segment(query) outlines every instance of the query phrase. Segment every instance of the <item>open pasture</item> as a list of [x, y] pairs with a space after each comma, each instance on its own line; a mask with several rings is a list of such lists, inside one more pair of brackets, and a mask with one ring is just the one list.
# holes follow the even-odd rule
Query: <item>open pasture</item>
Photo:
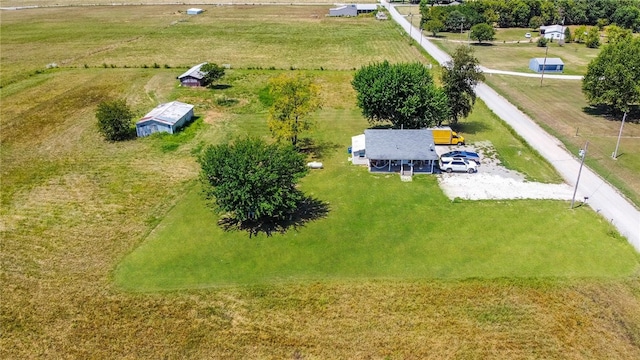
[[346, 18], [330, 18], [325, 16], [330, 6], [205, 6], [206, 12], [196, 16], [185, 15], [183, 5], [161, 6], [81, 7], [3, 11], [0, 29], [2, 33], [2, 85], [19, 80], [53, 63], [61, 67], [150, 67], [154, 66], [186, 68], [204, 61], [228, 64], [233, 68], [318, 69], [350, 70], [373, 61], [419, 61], [418, 50], [395, 41], [401, 31], [393, 21], [377, 22], [370, 17]]
[[[264, 106], [258, 100], [269, 76], [278, 71], [231, 69], [223, 82], [231, 87], [221, 90], [179, 88], [175, 79], [182, 69], [150, 68], [101, 67], [102, 59], [81, 49], [83, 31], [68, 31], [66, 42], [53, 30], [50, 49], [46, 48], [48, 32], [40, 30], [40, 46], [27, 46], [34, 36], [27, 27], [13, 28], [12, 37], [21, 37], [26, 44], [8, 43], [8, 47], [28, 49], [32, 56], [43, 56], [48, 50], [77, 59], [78, 66], [33, 73], [43, 65], [29, 57], [5, 51], [7, 12], [2, 13], [2, 79], [0, 118], [1, 205], [0, 210], [0, 328], [0, 358], [222, 358], [227, 359], [272, 358], [532, 358], [640, 358], [640, 304], [636, 254], [609, 226], [585, 207], [569, 213], [564, 203], [551, 201], [503, 203], [437, 202], [442, 198], [431, 177], [404, 184], [396, 177], [376, 177], [346, 163], [348, 140], [367, 125], [355, 107], [350, 70], [314, 71], [322, 85], [325, 107], [316, 115], [320, 128], [311, 136], [325, 146], [321, 159], [331, 166], [323, 173], [312, 173], [301, 186], [332, 205], [330, 217], [284, 236], [260, 237], [251, 242], [237, 234], [221, 235], [234, 246], [259, 246], [286, 238], [279, 248], [305, 243], [311, 259], [323, 260], [322, 230], [336, 247], [341, 239], [366, 257], [358, 265], [361, 272], [371, 266], [372, 276], [355, 273], [353, 267], [342, 265], [333, 270], [341, 276], [322, 276], [323, 268], [299, 261], [280, 282], [276, 276], [259, 278], [250, 263], [230, 257], [237, 269], [250, 269], [244, 280], [230, 275], [225, 284], [200, 266], [187, 290], [143, 293], [122, 291], [128, 280], [137, 290], [184, 287], [168, 283], [142, 284], [135, 274], [123, 279], [123, 271], [146, 269], [130, 267], [145, 250], [158, 251], [158, 264], [167, 259], [155, 245], [175, 246], [186, 255], [184, 265], [165, 268], [178, 274], [202, 263], [203, 258], [191, 257], [181, 245], [192, 246], [195, 253], [214, 250], [194, 237], [172, 244], [157, 241], [183, 208], [194, 205], [180, 226], [197, 219], [196, 213], [212, 214], [202, 207], [193, 186], [199, 170], [193, 156], [205, 144], [222, 142], [239, 133], [267, 137]], [[510, 276], [505, 267], [493, 269], [492, 262], [510, 251], [503, 235], [464, 245], [488, 257], [484, 265], [441, 237], [429, 241], [435, 248], [427, 255], [468, 256], [468, 268], [442, 267], [442, 272], [421, 279], [425, 264], [415, 259], [403, 265], [395, 259], [379, 265], [375, 262], [385, 248], [397, 255], [420, 243], [402, 216], [413, 208], [429, 224], [436, 225], [437, 216], [410, 194], [416, 189], [432, 198], [426, 203], [435, 209], [499, 209], [521, 221], [526, 211], [551, 218], [545, 224], [558, 224], [568, 238], [555, 245], [541, 234], [534, 240], [545, 248], [531, 247], [526, 256], [555, 255], [578, 259], [580, 253], [598, 265], [563, 269], [559, 262], [542, 277], [526, 275], [534, 259], [519, 266], [506, 264], [524, 276]], [[176, 99], [195, 103], [197, 120], [176, 137], [158, 136], [119, 143], [104, 143], [95, 129], [94, 108], [101, 100], [124, 96], [139, 116], [157, 103]], [[463, 129], [471, 141], [493, 140], [500, 157], [535, 180], [555, 181], [556, 175], [481, 106]], [[377, 55], [397, 62], [403, 59], [422, 61], [393, 26], [388, 39], [396, 45], [379, 47]], [[166, 51], [132, 40], [130, 46], [140, 45], [148, 65], [165, 55], [172, 66], [201, 59], [185, 59], [179, 51]], [[364, 222], [377, 205], [394, 196], [386, 186], [398, 193], [392, 209], [379, 209], [392, 217], [382, 224]], [[268, 57], [277, 60], [286, 52], [298, 65], [309, 60], [307, 53], [290, 51], [297, 43], [282, 41]], [[358, 218], [370, 244], [331, 227]], [[123, 27], [121, 39], [144, 38], [150, 27]], [[383, 29], [390, 24], [359, 19], [339, 19], [335, 22]], [[471, 227], [493, 234], [491, 212], [486, 212]], [[242, 9], [227, 26], [242, 27], [254, 8]], [[359, 67], [364, 55], [344, 58], [344, 69]], [[397, 249], [382, 237], [390, 227], [399, 232], [390, 239], [405, 245]], [[265, 252], [253, 251], [255, 265], [270, 266]], [[566, 229], [579, 231], [575, 237], [554, 219], [569, 221]], [[96, 25], [79, 18], [75, 29]], [[491, 244], [502, 244], [501, 253], [493, 255]], [[578, 242], [580, 233], [596, 241]], [[522, 237], [514, 250], [525, 251]], [[379, 246], [370, 256], [366, 245]], [[309, 31], [316, 31], [316, 22], [308, 22]], [[206, 232], [200, 240], [207, 242], [212, 234]], [[351, 42], [343, 42], [344, 51], [348, 53]], [[307, 273], [290, 274], [307, 266]], [[438, 239], [450, 249], [436, 247]], [[108, 43], [98, 38], [99, 50]], [[81, 65], [93, 58], [89, 69]]]

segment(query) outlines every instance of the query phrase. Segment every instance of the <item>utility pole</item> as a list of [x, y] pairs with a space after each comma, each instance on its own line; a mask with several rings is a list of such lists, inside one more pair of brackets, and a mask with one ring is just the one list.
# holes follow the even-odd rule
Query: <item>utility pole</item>
[[543, 80], [546, 64], [548, 50], [549, 46], [547, 45], [546, 44], [545, 56], [542, 69], [541, 79], [540, 86], [542, 86]]
[[574, 208], [575, 199], [581, 173], [585, 159], [587, 151], [588, 144], [588, 140], [585, 144], [584, 148], [579, 151], [579, 155], [581, 158], [581, 162], [579, 170], [578, 175], [574, 189], [573, 195], [571, 203], [570, 210]]
[[460, 23], [461, 31], [461, 39], [463, 42], [463, 27], [465, 19], [463, 16], [461, 19], [461, 25]]
[[612, 155], [613, 160], [617, 159], [619, 145], [623, 128], [627, 114], [627, 111], [625, 111], [624, 114], [619, 132], [619, 133], [615, 149]]

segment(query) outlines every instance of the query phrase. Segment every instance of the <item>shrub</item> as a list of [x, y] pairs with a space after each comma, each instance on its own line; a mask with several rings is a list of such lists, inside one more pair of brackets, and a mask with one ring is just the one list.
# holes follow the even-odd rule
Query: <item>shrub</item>
[[546, 47], [548, 43], [548, 39], [547, 39], [544, 37], [540, 37], [537, 42], [537, 46], [540, 47]]

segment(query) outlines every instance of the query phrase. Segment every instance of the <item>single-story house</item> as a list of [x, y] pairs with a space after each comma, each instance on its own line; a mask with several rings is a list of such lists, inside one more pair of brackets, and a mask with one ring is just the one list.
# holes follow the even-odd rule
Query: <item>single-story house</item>
[[407, 130], [399, 129], [368, 129], [364, 131], [365, 143], [365, 156], [367, 160], [367, 164], [370, 172], [398, 172], [402, 175], [412, 175], [416, 173], [432, 173], [437, 169], [438, 155], [435, 150], [434, 142], [432, 132], [426, 129], [411, 129]]
[[353, 164], [360, 165], [368, 165], [368, 160], [366, 159], [365, 148], [365, 135], [363, 134], [352, 137], [352, 144], [350, 148], [351, 160]]
[[191, 8], [187, 9], [187, 15], [197, 15], [202, 13], [203, 11], [202, 9], [198, 8]]
[[203, 79], [206, 74], [200, 70], [203, 65], [208, 64], [205, 62], [194, 66], [181, 75], [176, 78], [180, 80], [182, 86], [203, 86]]
[[377, 10], [377, 4], [348, 4], [344, 5], [334, 8], [329, 9], [329, 16], [335, 17], [336, 16], [344, 16], [349, 17], [356, 16], [362, 13], [369, 13], [373, 12]]
[[194, 114], [193, 112], [194, 106], [189, 104], [184, 103], [177, 101], [161, 104], [149, 112], [136, 123], [136, 130], [138, 138], [150, 135], [157, 132], [167, 132], [171, 134], [175, 133], [180, 128], [188, 123], [192, 119]]
[[564, 33], [565, 29], [564, 26], [560, 25], [550, 25], [548, 26], [541, 26], [539, 30], [540, 30], [540, 35], [546, 37], [544, 38], [553, 40], [555, 39], [560, 40], [564, 40], [565, 35]]
[[563, 72], [564, 66], [563, 61], [559, 58], [543, 58], [532, 58], [529, 63], [529, 69], [536, 72], [541, 73], [544, 67], [544, 72], [559, 72], [559, 73]]

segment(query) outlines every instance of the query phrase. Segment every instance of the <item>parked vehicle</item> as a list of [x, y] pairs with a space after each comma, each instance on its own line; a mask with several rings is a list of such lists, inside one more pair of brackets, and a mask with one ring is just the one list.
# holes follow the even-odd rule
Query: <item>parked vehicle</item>
[[433, 135], [435, 145], [463, 145], [465, 141], [463, 137], [455, 132], [449, 127], [438, 127], [434, 128], [430, 128], [427, 130], [431, 130]]
[[441, 158], [439, 162], [439, 166], [442, 171], [449, 173], [456, 171], [457, 172], [464, 172], [473, 173], [477, 172], [477, 165], [474, 161], [460, 158]]
[[478, 154], [474, 152], [468, 151], [459, 151], [454, 151], [448, 152], [446, 153], [441, 155], [441, 158], [447, 158], [456, 157], [465, 159], [472, 160], [477, 163], [478, 167], [480, 164], [480, 158]]
[[529, 32], [525, 33], [525, 38], [531, 38], [531, 33], [527, 33]]

